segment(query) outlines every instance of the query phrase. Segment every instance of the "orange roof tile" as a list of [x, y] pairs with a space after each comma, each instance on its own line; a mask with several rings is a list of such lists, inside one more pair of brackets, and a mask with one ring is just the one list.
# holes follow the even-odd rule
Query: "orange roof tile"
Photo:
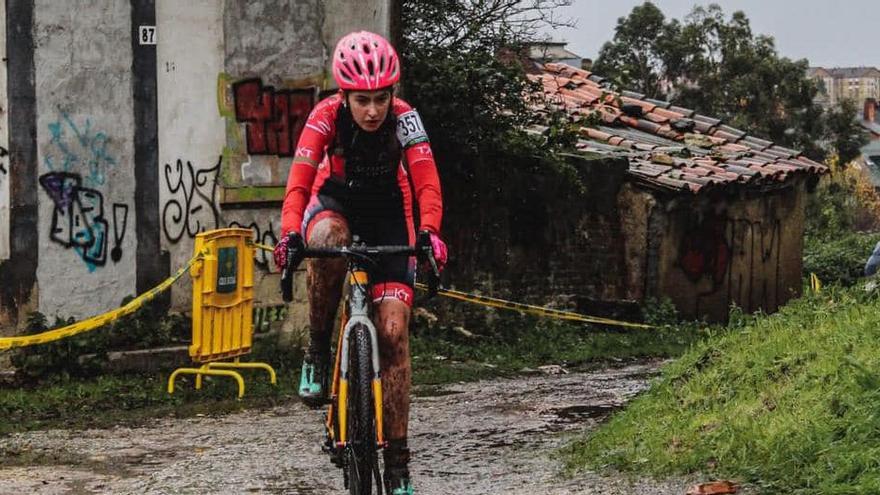
[[[798, 151], [785, 148], [727, 125], [720, 120], [630, 91], [617, 92], [602, 78], [585, 70], [558, 63], [547, 63], [542, 74], [528, 74], [530, 80], [541, 85], [537, 96], [544, 101], [543, 109], [561, 108], [573, 116], [588, 115], [598, 111], [602, 122], [601, 129], [581, 126], [578, 149], [595, 152], [623, 154], [629, 158], [629, 175], [635, 180], [652, 187], [695, 194], [722, 187], [759, 187], [770, 184], [780, 184], [792, 177], [807, 174], [825, 174], [829, 168], [801, 155]], [[542, 107], [531, 102], [538, 110]]]

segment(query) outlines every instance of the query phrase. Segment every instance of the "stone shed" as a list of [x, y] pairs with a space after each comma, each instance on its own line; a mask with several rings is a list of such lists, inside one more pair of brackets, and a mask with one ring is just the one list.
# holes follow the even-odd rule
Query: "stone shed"
[[567, 249], [577, 254], [570, 262], [595, 266], [580, 270], [590, 283], [580, 284], [581, 309], [590, 309], [590, 302], [642, 302], [650, 298], [670, 298], [683, 316], [725, 322], [731, 304], [748, 311], [773, 312], [790, 299], [799, 295], [802, 285], [802, 256], [806, 196], [829, 169], [791, 150], [726, 125], [722, 121], [633, 92], [617, 92], [603, 79], [587, 71], [561, 64], [546, 64], [540, 73], [528, 76], [541, 86], [535, 102], [538, 110], [563, 109], [580, 127], [579, 154], [571, 157], [586, 183], [589, 205], [584, 206]]

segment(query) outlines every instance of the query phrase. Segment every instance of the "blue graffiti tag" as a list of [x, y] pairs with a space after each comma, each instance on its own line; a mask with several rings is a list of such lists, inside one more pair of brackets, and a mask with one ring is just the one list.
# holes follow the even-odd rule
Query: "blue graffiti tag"
[[85, 185], [93, 187], [103, 185], [106, 180], [105, 170], [109, 167], [117, 166], [117, 161], [108, 151], [109, 138], [105, 133], [93, 131], [91, 119], [86, 118], [83, 126], [78, 126], [67, 112], [61, 111], [60, 120], [47, 124], [50, 135], [50, 141], [54, 148], [48, 151], [44, 158], [44, 163], [50, 171], [69, 172], [74, 171], [87, 172], [83, 178]]

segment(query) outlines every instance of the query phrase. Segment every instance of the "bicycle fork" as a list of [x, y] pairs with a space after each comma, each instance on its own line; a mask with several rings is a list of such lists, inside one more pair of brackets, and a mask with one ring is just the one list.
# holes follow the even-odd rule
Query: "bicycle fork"
[[[331, 401], [325, 426], [336, 448], [344, 448], [350, 441], [347, 437], [349, 376], [349, 347], [351, 331], [356, 325], [361, 324], [367, 329], [370, 342], [373, 374], [371, 381], [373, 400], [377, 449], [386, 447], [383, 428], [383, 400], [377, 332], [369, 316], [366, 290], [368, 279], [366, 272], [358, 270], [351, 274], [349, 282], [351, 287], [349, 304], [347, 306], [349, 315], [343, 312], [342, 327], [339, 333], [331, 393]], [[338, 437], [333, 426], [334, 419], [338, 419]]]

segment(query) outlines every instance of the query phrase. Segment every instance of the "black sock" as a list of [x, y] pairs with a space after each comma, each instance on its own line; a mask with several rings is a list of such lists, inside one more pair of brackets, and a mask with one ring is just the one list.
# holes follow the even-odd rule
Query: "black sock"
[[410, 452], [407, 446], [407, 438], [405, 437], [400, 439], [390, 439], [387, 441], [388, 445], [384, 448], [383, 452], [384, 460], [386, 468], [407, 468], [410, 458]]

